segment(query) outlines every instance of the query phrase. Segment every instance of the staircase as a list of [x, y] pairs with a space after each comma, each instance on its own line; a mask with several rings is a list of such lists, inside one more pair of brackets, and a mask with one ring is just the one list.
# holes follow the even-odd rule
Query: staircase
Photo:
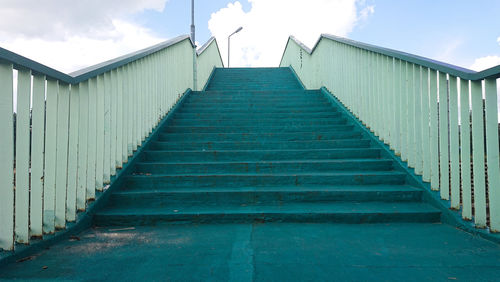
[[382, 222], [436, 222], [440, 220], [440, 211], [422, 201], [422, 190], [408, 184], [405, 172], [395, 169], [395, 162], [384, 154], [381, 148], [349, 120], [344, 110], [333, 104], [319, 91], [304, 90], [288, 68], [241, 69], [217, 69], [205, 91], [191, 93], [168, 123], [158, 129], [161, 133], [141, 155], [133, 173], [127, 176], [122, 186], [112, 194], [108, 204], [95, 215], [95, 223], [100, 226], [119, 225], [153, 225], [161, 223], [287, 222], [377, 223]]

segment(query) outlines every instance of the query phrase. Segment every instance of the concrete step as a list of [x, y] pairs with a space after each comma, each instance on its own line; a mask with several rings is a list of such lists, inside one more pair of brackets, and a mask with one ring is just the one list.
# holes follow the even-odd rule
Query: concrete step
[[220, 113], [189, 113], [177, 112], [174, 116], [175, 118], [188, 119], [198, 118], [203, 119], [280, 119], [297, 118], [299, 117], [304, 119], [319, 118], [328, 118], [341, 117], [341, 113], [333, 111], [328, 111], [326, 110], [321, 112], [305, 113], [286, 113], [288, 112], [280, 113]]
[[224, 162], [186, 162], [182, 163], [160, 162], [141, 162], [136, 165], [134, 175], [145, 175], [164, 174], [166, 171], [169, 174], [202, 174], [225, 173], [298, 173], [321, 172], [356, 171], [388, 171], [393, 169], [392, 160], [388, 159], [342, 159], [340, 160], [300, 160], [278, 161], [268, 161], [232, 162], [228, 161]]
[[188, 97], [186, 101], [202, 101], [206, 102], [218, 100], [237, 102], [262, 102], [266, 100], [270, 100], [296, 102], [327, 102], [327, 100], [321, 95], [319, 91], [312, 92], [308, 92], [292, 90], [268, 91], [253, 91], [249, 90], [239, 91], [234, 90], [230, 91], [210, 91], [194, 93]]
[[168, 162], [197, 162], [201, 160], [209, 162], [220, 161], [255, 161], [298, 160], [302, 159], [309, 160], [353, 159], [358, 158], [364, 159], [367, 158], [379, 158], [381, 153], [381, 149], [375, 148], [343, 148], [341, 149], [300, 149], [294, 150], [290, 149], [284, 150], [234, 150], [178, 151], [145, 151], [143, 154], [144, 161]]
[[283, 133], [298, 132], [325, 132], [348, 131], [352, 131], [355, 127], [349, 123], [345, 125], [315, 125], [296, 126], [292, 125], [284, 126], [272, 126], [274, 125], [266, 126], [217, 126], [170, 126], [162, 131], [165, 133], [233, 133], [250, 132], [254, 133], [265, 132]]
[[199, 151], [208, 150], [212, 151], [217, 150], [275, 150], [298, 149], [328, 149], [351, 148], [368, 148], [370, 145], [370, 140], [366, 139], [342, 139], [344, 140], [296, 141], [277, 142], [269, 141], [259, 141], [237, 142], [228, 141], [208, 142], [179, 141], [177, 142], [162, 142], [158, 141], [151, 144], [150, 150], [179, 151]]
[[323, 97], [314, 94], [308, 95], [310, 94], [304, 95], [305, 94], [297, 95], [286, 94], [280, 95], [237, 95], [232, 93], [218, 94], [213, 94], [209, 94], [199, 95], [195, 97], [190, 97], [186, 98], [185, 103], [188, 104], [200, 103], [201, 106], [207, 104], [212, 105], [217, 103], [226, 104], [224, 103], [232, 104], [263, 104], [271, 102], [278, 104], [315, 104], [319, 103], [326, 104], [330, 103]]
[[239, 119], [221, 118], [211, 118], [207, 117], [206, 119], [196, 118], [174, 118], [167, 124], [170, 126], [247, 126], [245, 127], [252, 126], [258, 127], [265, 126], [300, 126], [323, 125], [338, 125], [347, 124], [347, 120], [342, 117], [321, 118], [309, 119], [303, 119], [298, 116], [293, 118], [283, 119], [262, 118], [256, 119], [249, 119], [247, 116]]
[[113, 208], [162, 208], [172, 206], [181, 207], [180, 203], [184, 207], [233, 205], [237, 206], [266, 205], [286, 205], [296, 203], [328, 203], [351, 202], [417, 202], [421, 200], [422, 191], [413, 187], [404, 185], [358, 185], [352, 186], [340, 185], [338, 186], [310, 187], [285, 186], [273, 187], [252, 187], [235, 189], [231, 187], [212, 187], [208, 188], [196, 187], [189, 188], [181, 187], [166, 187], [162, 189], [150, 189], [140, 188], [121, 191], [113, 194], [108, 207]]
[[242, 173], [238, 174], [234, 173], [200, 174], [163, 174], [141, 175], [131, 175], [126, 177], [124, 184], [124, 190], [128, 187], [139, 186], [143, 188], [156, 189], [163, 187], [208, 187], [229, 186], [234, 188], [239, 187], [254, 187], [284, 186], [345, 185], [388, 184], [404, 184], [406, 177], [404, 173], [393, 171], [347, 171], [343, 172], [323, 172], [301, 173], [292, 174], [290, 173], [272, 174], [260, 173]]
[[179, 109], [179, 113], [206, 113], [217, 114], [234, 113], [249, 114], [255, 115], [279, 113], [279, 114], [286, 113], [300, 114], [305, 113], [332, 112], [336, 112], [336, 110], [327, 105], [323, 106], [305, 107], [276, 107], [272, 106], [260, 107], [231, 107], [205, 108], [183, 107]]
[[317, 223], [322, 222], [355, 224], [368, 223], [399, 222], [439, 222], [441, 213], [436, 209], [426, 204], [418, 203], [397, 203], [371, 202], [349, 203], [342, 202], [338, 203], [314, 203], [306, 204], [302, 203], [283, 205], [239, 206], [198, 206], [190, 208], [171, 206], [160, 209], [142, 208], [107, 209], [99, 212], [94, 216], [95, 225], [102, 226], [116, 225], [120, 226], [153, 225], [164, 223], [233, 223], [256, 222], [298, 222]]
[[235, 91], [244, 90], [261, 90], [270, 89], [277, 90], [275, 89], [284, 90], [298, 90], [300, 89], [299, 85], [293, 86], [285, 86], [287, 85], [279, 86], [275, 86], [275, 84], [271, 82], [267, 83], [248, 83], [244, 85], [238, 83], [238, 84], [229, 85], [231, 84], [212, 85], [214, 86], [209, 85], [207, 88], [208, 91], [215, 90], [237, 90]]
[[268, 105], [277, 106], [300, 106], [323, 105], [328, 105], [333, 108], [334, 108], [327, 100], [321, 97], [311, 96], [309, 97], [305, 96], [293, 98], [285, 96], [283, 97], [269, 97], [265, 98], [251, 97], [224, 97], [218, 98], [211, 95], [208, 95], [195, 98], [188, 98], [184, 101], [183, 106], [190, 106], [203, 108], [206, 107], [231, 106], [239, 107], [240, 106], [270, 106]]
[[275, 132], [250, 132], [228, 133], [161, 133], [159, 137], [159, 141], [180, 141], [180, 140], [204, 142], [227, 141], [292, 141], [315, 140], [332, 140], [362, 138], [361, 133], [353, 130], [349, 131], [335, 131], [313, 132], [304, 132], [296, 131], [287, 133]]

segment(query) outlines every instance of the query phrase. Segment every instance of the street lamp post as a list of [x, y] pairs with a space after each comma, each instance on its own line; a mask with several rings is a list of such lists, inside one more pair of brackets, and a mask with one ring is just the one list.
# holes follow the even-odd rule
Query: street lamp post
[[191, 39], [193, 46], [194, 44], [193, 53], [193, 88], [195, 92], [197, 89], [197, 62], [195, 34], [194, 14], [194, 0], [192, 0], [191, 3], [191, 27], [190, 25], [191, 31]]
[[194, 0], [192, 0], [191, 3], [191, 21], [191, 37], [193, 44], [195, 41], [195, 32], [194, 15]]
[[228, 67], [227, 65], [228, 69], [230, 65], [230, 37], [235, 34], [241, 31], [242, 29], [242, 27], [240, 27], [228, 36]]

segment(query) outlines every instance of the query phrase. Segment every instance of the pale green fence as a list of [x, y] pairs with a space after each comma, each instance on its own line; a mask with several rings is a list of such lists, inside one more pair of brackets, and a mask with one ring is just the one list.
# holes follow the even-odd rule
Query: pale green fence
[[[76, 221], [77, 211], [85, 211], [88, 201], [95, 200], [96, 192], [104, 190], [116, 173], [168, 112], [182, 94], [189, 88], [195, 88], [193, 73], [197, 73], [197, 84], [203, 85], [214, 67], [221, 67], [222, 63], [216, 42], [213, 38], [196, 53], [189, 36], [181, 36], [140, 51], [67, 75], [6, 50], [0, 49], [0, 249], [14, 250], [14, 242], [28, 244], [31, 237], [40, 237], [66, 227], [67, 221]], [[17, 71], [17, 93], [14, 93], [14, 76]], [[14, 111], [17, 119], [14, 133]], [[194, 72], [195, 63], [199, 71]], [[14, 110], [14, 99], [18, 104]]]
[[211, 74], [215, 67], [223, 67], [222, 59], [220, 55], [219, 49], [216, 41], [214, 37], [213, 37], [197, 50], [198, 59], [196, 60], [197, 64], [197, 86], [196, 90], [202, 90], [209, 78]]
[[[500, 76], [500, 66], [480, 72], [476, 72], [413, 55], [324, 34], [312, 50], [290, 36], [280, 64], [283, 68], [291, 65], [307, 88], [318, 88], [325, 86], [358, 118], [415, 170], [416, 174], [422, 175], [424, 181], [430, 182], [432, 190], [440, 190], [441, 199], [450, 200], [450, 208], [461, 209], [463, 219], [473, 219], [478, 228], [489, 227], [492, 232], [500, 232], [500, 174], [498, 128], [498, 99], [496, 81]], [[485, 105], [483, 114], [483, 96]]]

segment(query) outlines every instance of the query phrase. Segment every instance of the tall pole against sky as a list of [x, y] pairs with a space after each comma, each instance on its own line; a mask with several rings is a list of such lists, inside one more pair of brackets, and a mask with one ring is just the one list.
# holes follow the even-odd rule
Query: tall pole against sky
[[194, 0], [191, 0], [191, 38], [194, 44], [195, 40], [195, 32], [194, 15]]
[[192, 44], [194, 45], [193, 52], [193, 90], [196, 91], [197, 89], [197, 61], [195, 37], [195, 33], [194, 14], [194, 0], [191, 0], [191, 36]]

